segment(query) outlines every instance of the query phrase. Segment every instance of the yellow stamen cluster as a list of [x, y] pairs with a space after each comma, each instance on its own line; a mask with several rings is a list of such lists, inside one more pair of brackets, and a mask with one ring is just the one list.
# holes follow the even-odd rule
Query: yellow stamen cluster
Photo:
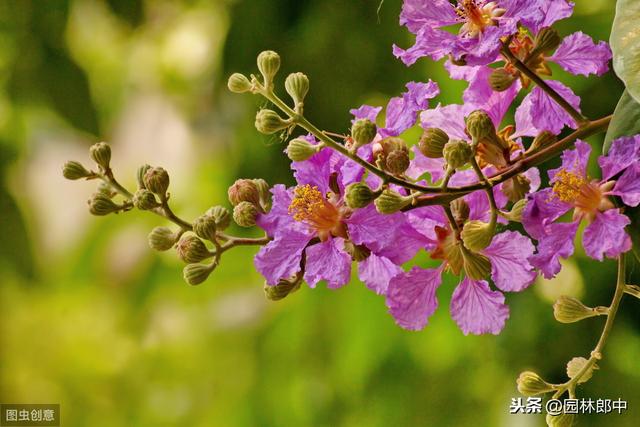
[[573, 203], [581, 195], [582, 187], [586, 184], [586, 180], [582, 177], [566, 170], [562, 169], [555, 176], [556, 181], [553, 186], [553, 193], [561, 200], [568, 203]]
[[342, 214], [340, 209], [330, 201], [326, 199], [317, 186], [312, 186], [308, 184], [296, 188], [294, 196], [288, 210], [296, 221], [303, 222], [316, 231], [320, 239], [324, 240], [331, 235], [335, 236], [346, 237], [346, 229], [342, 221]]
[[296, 188], [294, 197], [288, 209], [289, 214], [292, 214], [294, 219], [297, 221], [303, 221], [312, 217], [316, 211], [323, 207], [325, 201], [317, 186], [312, 186], [308, 184]]

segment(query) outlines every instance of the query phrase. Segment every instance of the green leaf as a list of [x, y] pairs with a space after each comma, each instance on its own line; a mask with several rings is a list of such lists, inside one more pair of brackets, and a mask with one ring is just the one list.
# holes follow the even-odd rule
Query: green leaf
[[637, 24], [640, 20], [640, 0], [618, 0], [616, 7], [616, 14], [613, 25], [610, 39], [610, 43], [613, 53], [613, 66], [616, 73], [623, 81], [632, 96], [638, 101], [640, 101], [640, 31]]
[[607, 153], [613, 140], [623, 136], [632, 136], [640, 133], [640, 104], [625, 89], [615, 109], [612, 120], [607, 131], [603, 147], [603, 154]]

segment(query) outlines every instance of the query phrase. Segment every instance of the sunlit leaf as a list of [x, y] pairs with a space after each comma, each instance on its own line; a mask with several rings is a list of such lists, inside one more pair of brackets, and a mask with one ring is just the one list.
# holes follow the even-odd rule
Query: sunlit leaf
[[616, 8], [616, 15], [612, 29], [610, 42], [613, 53], [613, 64], [615, 72], [624, 82], [631, 95], [637, 100], [640, 100], [640, 26], [637, 25], [640, 18], [640, 0], [618, 0]]
[[640, 133], [640, 105], [626, 90], [623, 94], [618, 103], [614, 113], [606, 135], [603, 147], [603, 154], [607, 153], [613, 140], [623, 136], [632, 136]]

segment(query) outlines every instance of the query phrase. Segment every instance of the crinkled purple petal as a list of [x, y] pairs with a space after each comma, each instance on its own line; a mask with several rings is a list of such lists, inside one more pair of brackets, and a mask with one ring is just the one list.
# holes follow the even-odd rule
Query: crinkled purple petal
[[633, 136], [626, 136], [613, 140], [607, 155], [598, 157], [599, 166], [601, 167], [604, 180], [608, 180], [615, 176], [630, 165], [636, 163], [640, 158], [640, 134]]
[[469, 333], [477, 335], [489, 333], [496, 335], [503, 329], [506, 321], [509, 317], [509, 307], [504, 303], [505, 299], [504, 295], [498, 291], [492, 291], [486, 281], [474, 281], [466, 277], [456, 288], [452, 296], [450, 307], [452, 317], [464, 334], [468, 335]]
[[351, 257], [344, 250], [344, 240], [341, 238], [331, 238], [326, 241], [311, 246], [306, 249], [306, 259], [304, 279], [313, 289], [319, 281], [326, 280], [328, 288], [335, 289], [341, 287], [349, 282], [351, 274]]
[[523, 175], [529, 180], [530, 184], [530, 193], [537, 191], [540, 187], [541, 183], [540, 172], [538, 168], [533, 167], [533, 168], [528, 169]]
[[562, 164], [559, 168], [549, 170], [548, 175], [552, 183], [555, 182], [555, 175], [562, 170], [572, 173], [581, 177], [586, 177], [587, 168], [591, 152], [591, 146], [587, 143], [581, 140], [577, 140], [575, 143], [575, 149], [568, 150], [564, 150], [561, 156]]
[[438, 95], [440, 91], [438, 85], [430, 79], [428, 83], [410, 82], [406, 85], [407, 91], [403, 93], [401, 97], [392, 98], [387, 105], [385, 128], [379, 130], [380, 135], [384, 137], [391, 136], [397, 136], [414, 125], [420, 111], [428, 109], [429, 105], [429, 100]]
[[393, 47], [393, 55], [400, 60], [407, 66], [413, 65], [419, 59], [423, 57], [429, 57], [436, 61], [446, 56], [451, 52], [456, 41], [456, 35], [428, 26], [424, 26], [417, 31], [416, 36], [416, 40], [414, 45], [407, 49], [403, 49], [394, 44]]
[[580, 221], [566, 223], [558, 223], [550, 224], [547, 228], [547, 234], [538, 238], [537, 253], [528, 260], [533, 266], [540, 270], [545, 278], [550, 279], [554, 277], [561, 269], [560, 258], [567, 258], [573, 254], [574, 248], [574, 239]]
[[378, 256], [372, 253], [368, 258], [358, 264], [358, 271], [359, 277], [366, 285], [370, 289], [374, 291], [378, 294], [386, 295], [390, 279], [403, 272], [402, 268], [397, 265], [387, 258], [382, 256]]
[[531, 194], [523, 211], [522, 223], [527, 233], [535, 239], [539, 239], [543, 237], [547, 234], [547, 226], [571, 209], [571, 205], [560, 200], [555, 194], [551, 188], [546, 188], [538, 192]]
[[287, 189], [283, 184], [276, 184], [271, 190], [272, 196], [272, 206], [270, 211], [266, 214], [259, 214], [256, 220], [257, 225], [263, 229], [270, 236], [274, 236], [283, 230], [285, 232], [292, 228], [300, 228], [297, 223], [289, 214], [288, 209], [291, 203], [292, 197], [292, 189]]
[[438, 305], [436, 291], [442, 282], [441, 275], [443, 269], [421, 269], [415, 266], [411, 271], [397, 275], [389, 283], [386, 299], [386, 305], [398, 325], [409, 330], [420, 330], [428, 323], [428, 319], [435, 311]]
[[409, 223], [416, 231], [432, 241], [437, 243], [437, 236], [435, 232], [435, 226], [445, 227], [448, 223], [446, 215], [442, 206], [427, 206], [422, 208], [413, 209], [406, 213], [406, 217]]
[[[573, 12], [574, 3], [563, 0], [538, 0], [542, 14], [537, 16], [535, 14], [531, 17], [523, 19], [523, 23], [530, 28], [536, 34], [541, 28], [550, 27], [553, 23], [571, 16]], [[533, 1], [527, 0], [527, 2], [534, 3]]]
[[478, 37], [457, 37], [451, 53], [455, 59], [464, 59], [467, 64], [472, 66], [477, 65], [486, 65], [495, 61], [498, 56], [502, 43], [501, 38], [513, 34], [517, 33], [517, 20], [502, 18], [498, 26], [491, 26], [485, 27]]
[[403, 223], [402, 213], [396, 213], [389, 215], [383, 215], [377, 212], [374, 205], [372, 204], [362, 209], [356, 209], [346, 221], [351, 240], [356, 244], [364, 244], [375, 249], [382, 247], [387, 244], [394, 238], [397, 228]]
[[260, 249], [254, 260], [255, 267], [265, 278], [269, 285], [276, 285], [280, 279], [290, 278], [300, 270], [300, 263], [303, 250], [313, 236], [295, 231], [290, 231], [276, 236], [276, 238]]
[[354, 117], [353, 121], [360, 119], [367, 119], [374, 123], [376, 122], [377, 117], [382, 109], [382, 107], [375, 107], [367, 105], [363, 105], [356, 109], [351, 109], [350, 112]]
[[409, 167], [405, 173], [410, 178], [416, 180], [426, 173], [428, 173], [432, 184], [440, 180], [444, 175], [444, 171], [445, 163], [443, 159], [439, 158], [435, 159], [424, 156], [415, 145], [412, 149], [414, 153], [414, 157], [411, 161]]
[[311, 157], [307, 160], [303, 161], [292, 162], [291, 167], [294, 171], [294, 175], [299, 185], [304, 185], [308, 184], [316, 187], [323, 193], [329, 192], [329, 179], [332, 171], [333, 151], [331, 148], [325, 147]]
[[609, 46], [606, 42], [602, 41], [597, 44], [587, 35], [581, 32], [576, 32], [564, 38], [562, 42], [554, 54], [549, 60], [554, 61], [565, 70], [575, 75], [581, 74], [587, 76], [590, 74], [595, 74], [599, 76], [607, 72], [609, 68], [609, 62], [613, 56]]
[[614, 258], [621, 254], [631, 249], [631, 240], [624, 228], [631, 223], [628, 217], [620, 213], [618, 209], [611, 209], [604, 212], [598, 213], [593, 221], [585, 228], [583, 236], [583, 244], [586, 254], [590, 257], [597, 260], [602, 261], [605, 255], [609, 258]]
[[[558, 135], [566, 125], [574, 129], [578, 127], [572, 117], [540, 88], [536, 86], [524, 99], [516, 111], [515, 119], [518, 132], [517, 136], [535, 136], [541, 132], [546, 130]], [[563, 84], [557, 81], [547, 80], [546, 82], [550, 86], [572, 105], [576, 110], [580, 111], [580, 98], [574, 94], [572, 90]]]
[[625, 205], [635, 207], [640, 203], [640, 164], [636, 163], [627, 168], [620, 178], [616, 182], [614, 189], [610, 194], [617, 195], [621, 197]]
[[503, 291], [514, 292], [519, 292], [525, 289], [535, 280], [536, 274], [528, 260], [533, 255], [535, 247], [529, 238], [515, 231], [506, 231], [495, 236], [490, 245], [483, 252], [490, 260], [492, 267], [491, 276], [496, 286]]
[[[344, 188], [351, 183], [360, 182], [366, 170], [361, 165], [350, 159], [342, 156], [344, 160], [340, 167], [340, 178], [341, 184]], [[371, 144], [367, 144], [359, 148], [357, 152], [357, 156], [371, 163], [373, 157]]]
[[466, 105], [459, 105], [454, 104], [445, 106], [438, 105], [436, 108], [427, 110], [421, 113], [421, 126], [426, 129], [431, 128], [439, 128], [446, 132], [451, 139], [458, 139], [467, 140], [468, 138], [465, 131], [466, 127], [464, 119], [467, 115], [473, 111], [472, 106]]
[[411, 32], [416, 33], [422, 28], [426, 26], [431, 27], [436, 27], [452, 25], [457, 23], [457, 16], [451, 3], [447, 0], [434, 0], [427, 2], [423, 0], [404, 0], [400, 17], [400, 24], [406, 26]]
[[393, 239], [388, 243], [376, 250], [377, 255], [384, 256], [396, 264], [400, 265], [410, 260], [422, 249], [431, 250], [435, 249], [437, 242], [425, 236], [419, 232], [409, 223], [407, 219], [403, 219], [404, 223], [396, 229], [396, 233]]

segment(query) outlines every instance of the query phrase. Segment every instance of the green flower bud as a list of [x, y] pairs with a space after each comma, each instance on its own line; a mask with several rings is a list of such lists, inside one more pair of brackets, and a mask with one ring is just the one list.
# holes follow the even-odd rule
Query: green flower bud
[[250, 179], [238, 179], [228, 190], [228, 198], [231, 204], [235, 206], [243, 202], [249, 202], [257, 206], [260, 204], [260, 192], [255, 182]]
[[154, 167], [147, 170], [144, 176], [144, 184], [147, 189], [161, 197], [165, 197], [170, 181], [169, 176], [166, 170], [160, 167]]
[[255, 126], [258, 131], [264, 134], [272, 134], [287, 128], [290, 126], [290, 122], [281, 118], [275, 111], [268, 109], [263, 109], [257, 112], [255, 122]]
[[461, 225], [465, 223], [469, 218], [470, 212], [470, 208], [467, 202], [462, 198], [458, 198], [450, 203], [450, 207], [455, 220], [457, 224]]
[[466, 222], [461, 233], [461, 237], [466, 248], [474, 252], [478, 252], [487, 247], [491, 242], [495, 233], [495, 226], [478, 220]]
[[307, 76], [301, 72], [297, 72], [288, 75], [285, 81], [285, 88], [287, 92], [291, 97], [296, 105], [302, 104], [309, 90], [309, 80]]
[[244, 227], [253, 227], [256, 223], [256, 219], [259, 213], [258, 208], [251, 202], [244, 201], [235, 206], [233, 213], [233, 219], [239, 226]]
[[265, 282], [263, 289], [265, 294], [266, 298], [272, 301], [282, 300], [290, 294], [296, 291], [300, 288], [302, 281], [302, 276], [301, 274], [288, 279], [281, 279], [276, 286], [269, 285]]
[[506, 90], [510, 88], [517, 78], [510, 72], [503, 68], [498, 68], [492, 72], [489, 78], [489, 83], [491, 87], [494, 91], [501, 92]]
[[520, 374], [516, 382], [518, 390], [522, 395], [527, 396], [533, 396], [550, 392], [554, 391], [553, 387], [542, 379], [539, 375], [534, 372], [529, 371], [525, 371]]
[[141, 166], [137, 169], [137, 173], [136, 175], [138, 187], [140, 189], [146, 189], [146, 187], [144, 181], [144, 177], [146, 173], [150, 168], [151, 170], [151, 166], [147, 164]]
[[430, 158], [442, 158], [444, 146], [449, 142], [449, 136], [442, 130], [438, 128], [430, 128], [425, 130], [418, 144], [418, 148], [423, 155]]
[[207, 211], [206, 215], [212, 216], [215, 220], [217, 230], [223, 231], [230, 225], [231, 219], [231, 215], [230, 211], [226, 208], [221, 206], [214, 206]]
[[[576, 377], [588, 363], [587, 359], [583, 357], [575, 357], [567, 363], [566, 371], [569, 378], [572, 379]], [[579, 384], [585, 383], [590, 380], [593, 374], [593, 371], [600, 368], [594, 363], [585, 371], [577, 382]]]
[[297, 138], [290, 141], [286, 151], [288, 156], [290, 160], [295, 161], [303, 161], [307, 160], [319, 151], [319, 149], [323, 147], [320, 144], [314, 145], [305, 140], [300, 138]]
[[150, 190], [140, 189], [135, 193], [132, 201], [135, 207], [141, 210], [150, 210], [155, 208], [159, 206], [154, 194]]
[[240, 73], [233, 73], [229, 78], [227, 84], [228, 89], [232, 92], [237, 93], [243, 93], [248, 92], [252, 89], [252, 85], [250, 81], [247, 77]]
[[491, 273], [491, 265], [489, 260], [486, 256], [476, 253], [472, 253], [466, 250], [462, 250], [463, 266], [465, 273], [470, 279], [477, 280], [485, 279]]
[[375, 124], [371, 121], [367, 119], [357, 119], [353, 124], [351, 130], [351, 136], [354, 142], [353, 150], [354, 150], [373, 141], [376, 136], [377, 132], [377, 128]]
[[371, 250], [364, 245], [355, 245], [352, 241], [348, 240], [344, 242], [344, 248], [345, 252], [351, 256], [352, 260], [356, 262], [360, 262], [365, 260], [371, 255]]
[[515, 203], [512, 207], [511, 211], [508, 213], [503, 213], [502, 215], [511, 221], [517, 222], [521, 222], [524, 209], [527, 204], [527, 199], [523, 198]]
[[555, 319], [562, 323], [573, 323], [588, 318], [604, 314], [606, 314], [607, 311], [606, 307], [593, 308], [585, 306], [582, 302], [575, 298], [570, 296], [560, 296], [553, 306]]
[[216, 220], [212, 215], [204, 214], [194, 220], [193, 226], [193, 230], [196, 235], [202, 239], [209, 240], [211, 241], [215, 239], [217, 229], [216, 224]]
[[112, 201], [110, 197], [102, 193], [99, 192], [92, 195], [92, 197], [88, 200], [89, 210], [91, 214], [98, 216], [103, 216], [112, 213], [117, 212], [123, 208], [123, 206], [119, 205]]
[[443, 156], [448, 166], [454, 169], [460, 168], [467, 164], [472, 159], [473, 153], [471, 146], [467, 142], [459, 140], [450, 140], [444, 147], [443, 152]]
[[183, 278], [188, 284], [193, 286], [198, 285], [202, 283], [209, 277], [213, 270], [212, 265], [208, 265], [196, 263], [192, 263], [185, 266], [183, 270]]
[[528, 151], [529, 152], [537, 151], [550, 145], [557, 141], [557, 136], [552, 133], [553, 132], [548, 131], [544, 131], [535, 137], [533, 142], [531, 146]]
[[410, 164], [410, 160], [408, 151], [404, 150], [394, 150], [388, 154], [386, 161], [386, 170], [394, 175], [400, 175], [404, 173], [408, 168]]
[[391, 214], [399, 211], [410, 204], [412, 202], [412, 198], [403, 196], [398, 193], [386, 188], [375, 200], [375, 205], [378, 212], [382, 214]]
[[546, 414], [546, 422], [549, 427], [569, 427], [573, 426], [575, 418], [574, 414], [561, 413], [563, 414], [557, 415]]
[[377, 193], [370, 189], [366, 184], [362, 183], [353, 183], [348, 185], [345, 189], [345, 201], [348, 207], [354, 209], [363, 208], [367, 206], [376, 199]]
[[178, 238], [178, 234], [173, 232], [172, 230], [167, 227], [156, 227], [148, 234], [148, 243], [151, 248], [158, 251], [165, 251], [171, 249], [176, 243]]
[[545, 27], [540, 30], [537, 35], [534, 42], [534, 47], [535, 53], [539, 54], [544, 53], [550, 53], [558, 47], [562, 41], [557, 31], [550, 27]]
[[111, 158], [111, 149], [110, 145], [105, 142], [100, 142], [95, 144], [90, 147], [90, 157], [104, 170], [108, 170]]
[[212, 256], [212, 255], [202, 240], [196, 236], [190, 234], [188, 235], [184, 235], [178, 242], [176, 246], [176, 250], [179, 258], [184, 262], [189, 264], [198, 263]]
[[508, 198], [512, 202], [516, 202], [523, 199], [530, 190], [530, 180], [523, 175], [519, 174], [504, 182], [502, 189], [504, 193]]
[[63, 175], [66, 179], [71, 180], [76, 180], [93, 176], [93, 173], [88, 170], [80, 163], [76, 161], [69, 161], [64, 164], [63, 169]]
[[258, 68], [262, 75], [264, 79], [264, 83], [266, 87], [270, 87], [272, 85], [273, 79], [277, 73], [280, 67], [280, 56], [276, 52], [268, 50], [260, 53], [257, 58], [257, 62]]
[[260, 207], [264, 213], [270, 211], [271, 205], [272, 193], [271, 193], [269, 185], [264, 179], [259, 178], [252, 180], [258, 190], [259, 198], [260, 202], [258, 207]]
[[475, 140], [479, 141], [483, 139], [496, 139], [496, 129], [489, 115], [483, 110], [476, 110], [469, 115], [465, 120], [467, 133]]

